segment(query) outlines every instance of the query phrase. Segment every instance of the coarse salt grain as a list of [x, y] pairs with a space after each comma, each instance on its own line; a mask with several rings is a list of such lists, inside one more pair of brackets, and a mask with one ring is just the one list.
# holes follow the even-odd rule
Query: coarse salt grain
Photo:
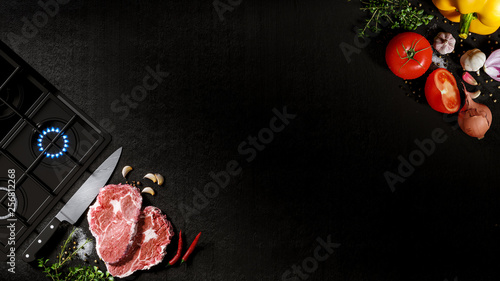
[[441, 68], [447, 68], [447, 64], [445, 59], [441, 54], [441, 57], [439, 57], [439, 54], [433, 53], [432, 60], [433, 63]]
[[85, 245], [87, 238], [82, 228], [77, 228], [74, 233], [73, 236], [77, 243], [77, 248], [83, 247], [78, 250], [77, 254], [80, 259], [84, 260], [87, 258], [86, 255], [88, 256], [91, 255], [92, 251], [94, 247], [94, 243], [93, 240], [89, 240]]

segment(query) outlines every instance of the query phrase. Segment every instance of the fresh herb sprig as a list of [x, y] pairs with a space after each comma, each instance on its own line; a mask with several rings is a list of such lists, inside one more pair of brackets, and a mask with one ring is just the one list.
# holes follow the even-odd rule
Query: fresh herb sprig
[[427, 25], [435, 17], [432, 15], [426, 14], [424, 10], [411, 5], [411, 3], [407, 0], [368, 0], [360, 2], [364, 5], [361, 10], [369, 12], [370, 16], [365, 22], [365, 26], [359, 29], [358, 35], [365, 38], [367, 31], [379, 33], [383, 26], [389, 25], [393, 29], [400, 28], [408, 30], [413, 30], [422, 25]]
[[91, 240], [88, 239], [77, 249], [70, 253], [64, 257], [62, 256], [67, 252], [66, 248], [72, 237], [76, 229], [74, 229], [69, 236], [62, 246], [60, 254], [58, 256], [58, 260], [54, 263], [48, 266], [49, 259], [44, 259], [42, 258], [38, 259], [38, 266], [42, 268], [47, 277], [54, 281], [59, 281], [64, 280], [71, 281], [75, 280], [80, 281], [105, 281], [114, 280], [113, 276], [110, 276], [109, 272], [104, 273], [96, 266], [83, 266], [69, 267], [67, 271], [64, 271], [63, 267], [65, 263], [72, 259], [83, 246]]

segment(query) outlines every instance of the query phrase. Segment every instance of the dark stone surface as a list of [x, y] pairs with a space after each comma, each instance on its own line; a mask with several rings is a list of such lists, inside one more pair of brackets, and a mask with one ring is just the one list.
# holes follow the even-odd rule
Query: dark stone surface
[[[0, 4], [0, 38], [96, 121], [106, 122], [114, 140], [92, 167], [121, 145], [125, 151], [111, 183], [123, 182], [119, 169], [125, 165], [133, 165], [132, 180], [140, 180], [146, 172], [159, 172], [165, 176], [165, 187], [152, 186], [158, 193], [153, 197], [145, 195], [145, 203], [161, 208], [189, 244], [199, 231], [203, 231], [199, 245], [187, 264], [166, 269], [164, 264], [136, 275], [136, 280], [278, 280], [295, 265], [313, 266], [311, 259], [321, 239], [341, 244], [307, 276], [308, 280], [454, 280], [497, 280], [500, 247], [498, 166], [499, 144], [498, 105], [487, 96], [482, 99], [493, 110], [493, 127], [481, 142], [467, 136], [427, 105], [424, 98], [410, 92], [419, 85], [407, 86], [387, 69], [383, 57], [385, 45], [392, 33], [386, 30], [374, 38], [347, 62], [338, 45], [343, 42], [355, 46], [353, 27], [359, 26], [364, 17], [358, 1], [232, 1], [235, 6], [220, 18], [211, 1], [93, 1], [73, 0], [66, 4], [31, 38], [17, 45], [8, 39], [14, 33], [21, 37], [24, 17], [31, 20], [42, 8], [34, 2], [4, 1]], [[430, 138], [433, 131], [440, 128], [447, 138], [392, 192], [383, 176], [386, 171], [397, 173], [400, 155], [406, 159], [418, 148], [414, 141]], [[196, 191], [213, 181], [210, 172], [219, 173], [234, 159], [242, 171], [205, 204], [198, 199], [199, 213], [186, 217], [179, 206], [195, 207]], [[295, 117], [252, 157], [237, 147], [260, 132], [264, 138], [276, 111], [285, 109]], [[139, 102], [126, 107], [121, 97], [130, 93], [148, 74], [146, 66], [170, 73]], [[43, 279], [41, 269], [18, 260], [16, 274], [9, 274], [2, 264], [1, 280]], [[60, 244], [72, 228], [66, 224], [44, 250], [45, 257], [54, 257]], [[444, 24], [439, 16], [429, 27], [418, 29], [430, 40], [442, 27], [456, 31], [457, 27]], [[167, 260], [175, 253], [176, 243], [167, 248]], [[88, 232], [86, 218], [77, 223]], [[431, 11], [430, 1], [424, 1], [424, 8]], [[450, 64], [458, 60], [450, 55]], [[78, 259], [74, 264], [86, 264]]]

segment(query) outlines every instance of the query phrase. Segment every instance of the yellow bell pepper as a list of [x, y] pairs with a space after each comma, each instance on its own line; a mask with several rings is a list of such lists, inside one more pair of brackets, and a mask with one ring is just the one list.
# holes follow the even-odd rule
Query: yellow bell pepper
[[451, 21], [456, 22], [460, 22], [460, 29], [459, 36], [464, 39], [467, 38], [469, 31], [475, 33], [482, 35], [491, 34], [497, 30], [500, 25], [500, 0], [433, 0], [434, 5], [437, 7], [441, 14]]

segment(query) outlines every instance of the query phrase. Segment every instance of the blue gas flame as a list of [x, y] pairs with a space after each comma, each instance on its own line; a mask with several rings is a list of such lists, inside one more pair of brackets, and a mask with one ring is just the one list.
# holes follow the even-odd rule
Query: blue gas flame
[[[39, 134], [37, 141], [37, 146], [39, 147], [39, 151], [44, 151], [45, 149], [44, 144], [43, 146], [44, 141], [47, 137], [47, 135], [51, 135], [54, 137], [59, 133], [61, 132], [61, 129], [57, 127], [51, 127], [44, 130], [43, 130], [41, 134]], [[61, 136], [63, 139], [63, 146], [60, 150], [60, 151], [56, 153], [52, 153], [46, 152], [44, 153], [47, 158], [51, 158], [52, 159], [61, 157], [68, 150], [70, 141], [68, 140], [68, 136], [64, 133], [62, 133]], [[47, 142], [50, 143], [49, 139]]]

